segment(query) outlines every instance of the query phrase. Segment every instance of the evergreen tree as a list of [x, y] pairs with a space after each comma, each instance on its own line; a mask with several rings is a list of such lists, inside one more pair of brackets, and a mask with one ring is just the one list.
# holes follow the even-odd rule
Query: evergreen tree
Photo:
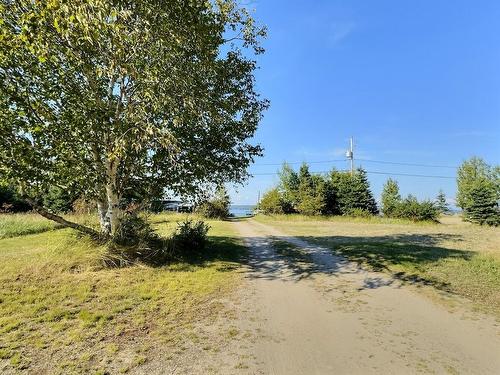
[[449, 206], [448, 205], [446, 201], [446, 197], [443, 191], [444, 190], [440, 190], [436, 198], [435, 203], [436, 206], [440, 213], [445, 214], [450, 212]]
[[398, 205], [401, 201], [401, 197], [399, 191], [399, 187], [397, 181], [393, 180], [394, 179], [389, 178], [385, 184], [383, 190], [381, 198], [382, 207], [381, 207], [383, 215], [387, 217], [393, 217]]
[[297, 173], [286, 163], [284, 163], [280, 171], [278, 172], [280, 180], [278, 187], [279, 191], [280, 191], [284, 206], [282, 207], [286, 210], [285, 213], [292, 213], [295, 209], [298, 203], [298, 194], [300, 182]]
[[300, 189], [300, 185], [304, 185], [305, 184], [311, 187], [313, 186], [313, 181], [310, 174], [308, 165], [305, 163], [303, 163], [300, 168], [299, 171], [298, 177], [299, 183], [299, 187]]
[[348, 212], [351, 205], [352, 188], [351, 177], [348, 173], [342, 172], [336, 170], [332, 170], [330, 174], [330, 183], [333, 194], [333, 204], [331, 210], [334, 215], [346, 215]]
[[374, 214], [378, 214], [378, 210], [376, 202], [371, 191], [366, 172], [363, 168], [359, 168], [353, 177], [353, 196], [355, 201], [354, 208], [360, 209], [369, 213]]
[[499, 166], [492, 167], [487, 164], [480, 158], [475, 157], [462, 163], [458, 171], [457, 182], [458, 187], [457, 200], [457, 205], [462, 208], [464, 220], [482, 224], [497, 225], [499, 220], [498, 215], [498, 204], [500, 197], [500, 170]]
[[492, 225], [496, 226], [500, 224], [500, 213], [498, 201], [494, 186], [491, 184], [485, 184], [483, 181], [479, 181], [471, 187], [469, 192], [470, 196], [470, 203], [465, 210], [465, 214], [468, 220], [475, 223], [482, 224]]
[[363, 169], [359, 168], [353, 175], [347, 172], [340, 172], [333, 170], [330, 174], [330, 182], [336, 197], [335, 210], [340, 214], [345, 215], [349, 215], [356, 211], [363, 211], [369, 214], [376, 214], [378, 211], [376, 203], [370, 188], [366, 173]]
[[317, 215], [322, 213], [324, 209], [324, 185], [321, 177], [317, 176], [313, 177], [310, 173], [307, 164], [304, 163], [300, 168], [299, 173], [299, 188], [297, 209], [299, 213], [306, 215]]

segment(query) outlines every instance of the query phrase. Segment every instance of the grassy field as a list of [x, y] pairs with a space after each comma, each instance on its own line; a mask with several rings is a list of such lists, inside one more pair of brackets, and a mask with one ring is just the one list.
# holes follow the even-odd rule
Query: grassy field
[[[205, 260], [196, 264], [174, 264], [163, 267], [131, 266], [123, 268], [105, 268], [102, 259], [105, 248], [79, 236], [73, 230], [57, 228], [45, 219], [32, 215], [1, 215], [0, 220], [1, 234], [0, 249], [0, 373], [31, 373], [50, 374], [126, 372], [147, 363], [160, 353], [163, 359], [172, 358], [184, 350], [185, 340], [200, 340], [193, 329], [193, 322], [214, 319], [223, 307], [215, 302], [220, 297], [224, 297], [238, 284], [241, 277], [239, 263], [245, 252], [232, 230], [229, 222], [210, 221], [210, 242]], [[182, 219], [182, 215], [155, 215], [150, 218], [160, 233], [166, 235], [174, 230], [176, 221]]]
[[399, 220], [386, 220], [382, 218], [364, 219], [352, 219], [343, 217], [321, 218], [298, 216], [270, 216], [258, 215], [256, 221], [274, 226], [283, 232], [326, 247], [374, 270], [387, 272], [402, 280], [418, 285], [427, 285], [463, 296], [471, 300], [478, 309], [499, 315], [500, 307], [500, 230], [497, 228], [477, 226], [462, 222], [459, 217], [443, 217], [440, 224], [430, 223], [415, 223]]

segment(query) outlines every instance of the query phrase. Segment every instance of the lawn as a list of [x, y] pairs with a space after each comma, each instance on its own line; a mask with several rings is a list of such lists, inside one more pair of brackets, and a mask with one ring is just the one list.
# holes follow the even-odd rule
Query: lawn
[[339, 253], [373, 270], [386, 272], [404, 281], [417, 285], [429, 285], [435, 288], [469, 298], [477, 309], [497, 314], [500, 310], [500, 230], [496, 228], [478, 226], [463, 222], [457, 217], [443, 217], [440, 224], [430, 223], [415, 223], [398, 220], [386, 220], [382, 218], [362, 219], [353, 219], [342, 217], [325, 218], [297, 216], [269, 216], [259, 215], [255, 219], [260, 222], [274, 226], [283, 232], [329, 248], [334, 252]]
[[[0, 219], [3, 239], [0, 239], [0, 365], [0, 373], [39, 373], [44, 374], [95, 373], [125, 373], [139, 366], [143, 366], [160, 355], [164, 361], [182, 354], [186, 347], [186, 341], [201, 343], [209, 338], [198, 337], [193, 323], [214, 320], [223, 310], [222, 304], [214, 302], [227, 296], [241, 280], [240, 263], [245, 251], [228, 222], [210, 221], [210, 240], [205, 260], [192, 264], [173, 264], [162, 267], [136, 265], [123, 268], [106, 268], [101, 261], [106, 249], [70, 230], [58, 228], [41, 218], [30, 215], [3, 215]], [[184, 215], [164, 215], [150, 216], [159, 233], [166, 235], [174, 231], [176, 221], [183, 219]]]

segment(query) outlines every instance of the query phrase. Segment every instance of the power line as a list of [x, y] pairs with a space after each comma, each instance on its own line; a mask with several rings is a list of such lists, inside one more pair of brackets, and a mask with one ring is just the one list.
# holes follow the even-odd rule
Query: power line
[[[375, 174], [386, 175], [399, 176], [416, 177], [431, 178], [450, 179], [454, 179], [457, 178], [453, 176], [431, 175], [416, 174], [396, 173], [376, 171], [365, 171], [369, 174]], [[269, 173], [253, 173], [252, 176], [277, 175], [280, 173], [276, 172], [271, 172]], [[330, 171], [314, 171], [316, 172], [311, 172], [309, 173], [316, 174], [324, 174], [332, 172]], [[350, 170], [336, 170], [339, 172], [347, 172]]]
[[337, 162], [344, 162], [347, 160], [345, 159], [336, 159], [338, 160], [334, 160], [314, 161], [310, 161], [292, 162], [272, 163], [258, 163], [253, 165], [256, 166], [280, 166], [284, 164], [293, 165], [305, 163], [310, 164], [321, 164]]
[[357, 158], [357, 160], [362, 161], [375, 163], [386, 164], [396, 165], [413, 166], [424, 167], [443, 168], [458, 169], [458, 166], [440, 165], [425, 164], [413, 163], [395, 162], [389, 161], [385, 161], [369, 159], [363, 159]]
[[[357, 158], [356, 160], [367, 162], [383, 164], [397, 165], [408, 166], [427, 167], [436, 168], [441, 168], [458, 169], [458, 166], [443, 165], [425, 164], [416, 163], [396, 162], [379, 160], [369, 159], [365, 159]], [[333, 160], [311, 161], [303, 161], [275, 163], [257, 163], [253, 166], [280, 166], [285, 163], [289, 165], [302, 164], [302, 163], [311, 164], [322, 164], [338, 162], [345, 162], [350, 159], [331, 159]]]
[[456, 177], [452, 176], [431, 175], [414, 174], [398, 173], [372, 171], [367, 171], [367, 173], [374, 174], [390, 175], [399, 176], [421, 177], [428, 178], [432, 178], [451, 179], [456, 179]]

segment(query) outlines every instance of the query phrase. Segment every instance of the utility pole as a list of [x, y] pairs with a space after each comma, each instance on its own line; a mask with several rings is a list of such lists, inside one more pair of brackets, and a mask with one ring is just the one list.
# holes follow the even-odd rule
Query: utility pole
[[354, 164], [353, 145], [353, 137], [350, 137], [350, 149], [346, 152], [346, 156], [350, 161], [350, 167], [351, 177], [354, 173]]
[[260, 203], [260, 189], [258, 192], [258, 198], [257, 205], [261, 204]]

